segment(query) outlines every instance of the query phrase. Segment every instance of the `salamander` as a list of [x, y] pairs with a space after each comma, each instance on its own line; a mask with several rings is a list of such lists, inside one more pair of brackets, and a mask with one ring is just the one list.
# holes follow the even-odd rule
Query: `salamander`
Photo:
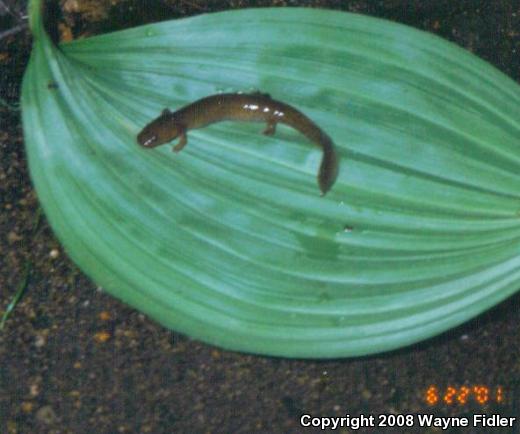
[[305, 115], [290, 105], [273, 99], [267, 94], [257, 92], [252, 94], [232, 93], [224, 93], [205, 97], [185, 106], [174, 112], [166, 109], [154, 120], [144, 127], [137, 137], [138, 144], [146, 148], [152, 148], [167, 143], [179, 137], [178, 143], [173, 147], [173, 151], [178, 152], [187, 145], [187, 130], [201, 128], [213, 123], [223, 121], [243, 121], [266, 122], [266, 129], [262, 132], [267, 135], [273, 135], [279, 122], [288, 125], [301, 133], [322, 149], [323, 155], [318, 174], [318, 183], [322, 196], [326, 194], [335, 182], [338, 172], [338, 158], [331, 138], [310, 119]]

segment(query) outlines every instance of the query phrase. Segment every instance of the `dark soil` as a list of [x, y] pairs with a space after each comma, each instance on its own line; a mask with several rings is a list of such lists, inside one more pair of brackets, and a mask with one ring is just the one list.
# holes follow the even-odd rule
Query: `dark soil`
[[[470, 417], [475, 413], [498, 413], [504, 416], [520, 416], [520, 296], [516, 296], [461, 327], [417, 345], [379, 356], [322, 362], [268, 358], [224, 351], [192, 340], [165, 329], [101, 291], [68, 259], [44, 218], [38, 219], [38, 200], [31, 185], [24, 152], [20, 113], [16, 108], [22, 76], [30, 53], [30, 36], [26, 30], [0, 40], [0, 196], [0, 312], [13, 297], [28, 260], [32, 265], [26, 293], [0, 332], [0, 433], [283, 433], [320, 432], [315, 428], [303, 429], [298, 421], [303, 413], [326, 416], [429, 413]], [[323, 0], [226, 1], [170, 0], [62, 0], [51, 18], [59, 24], [56, 37], [67, 39], [155, 21], [217, 10], [255, 6], [317, 6], [352, 11], [394, 20], [441, 35], [473, 52], [520, 82], [520, 4], [513, 0], [478, 1], [418, 0], [358, 1]], [[443, 392], [447, 386], [484, 385], [495, 391], [501, 385], [505, 396], [502, 403], [427, 406], [424, 392], [433, 383]], [[374, 428], [358, 432], [443, 432], [440, 428], [432, 429]], [[0, 32], [17, 24], [0, 6]], [[494, 428], [444, 430], [444, 432], [493, 432]], [[512, 428], [504, 428], [499, 432], [520, 433], [520, 422]], [[355, 430], [342, 427], [338, 432], [349, 433]]]

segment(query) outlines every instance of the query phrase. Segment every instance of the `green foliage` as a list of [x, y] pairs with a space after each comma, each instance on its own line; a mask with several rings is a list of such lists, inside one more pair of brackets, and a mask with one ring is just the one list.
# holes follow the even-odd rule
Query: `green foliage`
[[[149, 25], [77, 41], [54, 48], [41, 27], [38, 0], [31, 7], [31, 24], [35, 39], [32, 57], [24, 79], [22, 105], [25, 136], [32, 178], [49, 221], [73, 260], [107, 291], [173, 329], [225, 348], [280, 356], [326, 358], [367, 354], [400, 347], [439, 333], [465, 321], [516, 292], [520, 279], [520, 151], [520, 87], [487, 63], [438, 37], [387, 21], [351, 14], [309, 9], [250, 9], [206, 15]], [[189, 145], [178, 155], [167, 146], [148, 151], [136, 145], [136, 133], [165, 107], [173, 109], [215, 92], [256, 90], [267, 92], [305, 112], [332, 137], [341, 156], [341, 172], [331, 192], [321, 198], [315, 180], [321, 152], [294, 131], [281, 126], [273, 138], [260, 135], [262, 125], [228, 122], [189, 132]]]

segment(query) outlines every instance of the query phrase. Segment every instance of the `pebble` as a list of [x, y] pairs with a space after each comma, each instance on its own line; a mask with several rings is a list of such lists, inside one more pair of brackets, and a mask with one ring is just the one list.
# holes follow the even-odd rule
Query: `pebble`
[[46, 340], [44, 336], [42, 335], [36, 335], [35, 341], [34, 344], [36, 348], [41, 348], [46, 344]]
[[36, 413], [36, 418], [38, 421], [48, 425], [52, 424], [56, 422], [57, 418], [56, 414], [50, 405], [48, 405], [41, 407]]
[[10, 231], [8, 234], [7, 238], [9, 243], [12, 244], [18, 241], [22, 240], [22, 237], [15, 232], [14, 231]]
[[38, 396], [39, 392], [39, 385], [36, 383], [32, 383], [29, 388], [29, 392], [32, 397], [34, 397]]

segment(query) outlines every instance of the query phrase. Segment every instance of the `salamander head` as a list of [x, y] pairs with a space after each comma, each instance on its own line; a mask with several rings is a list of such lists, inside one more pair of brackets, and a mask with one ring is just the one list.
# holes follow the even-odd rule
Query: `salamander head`
[[169, 142], [175, 139], [182, 131], [176, 121], [174, 114], [167, 109], [165, 109], [160, 116], [145, 126], [137, 136], [137, 140], [140, 145], [147, 148], [152, 148]]

